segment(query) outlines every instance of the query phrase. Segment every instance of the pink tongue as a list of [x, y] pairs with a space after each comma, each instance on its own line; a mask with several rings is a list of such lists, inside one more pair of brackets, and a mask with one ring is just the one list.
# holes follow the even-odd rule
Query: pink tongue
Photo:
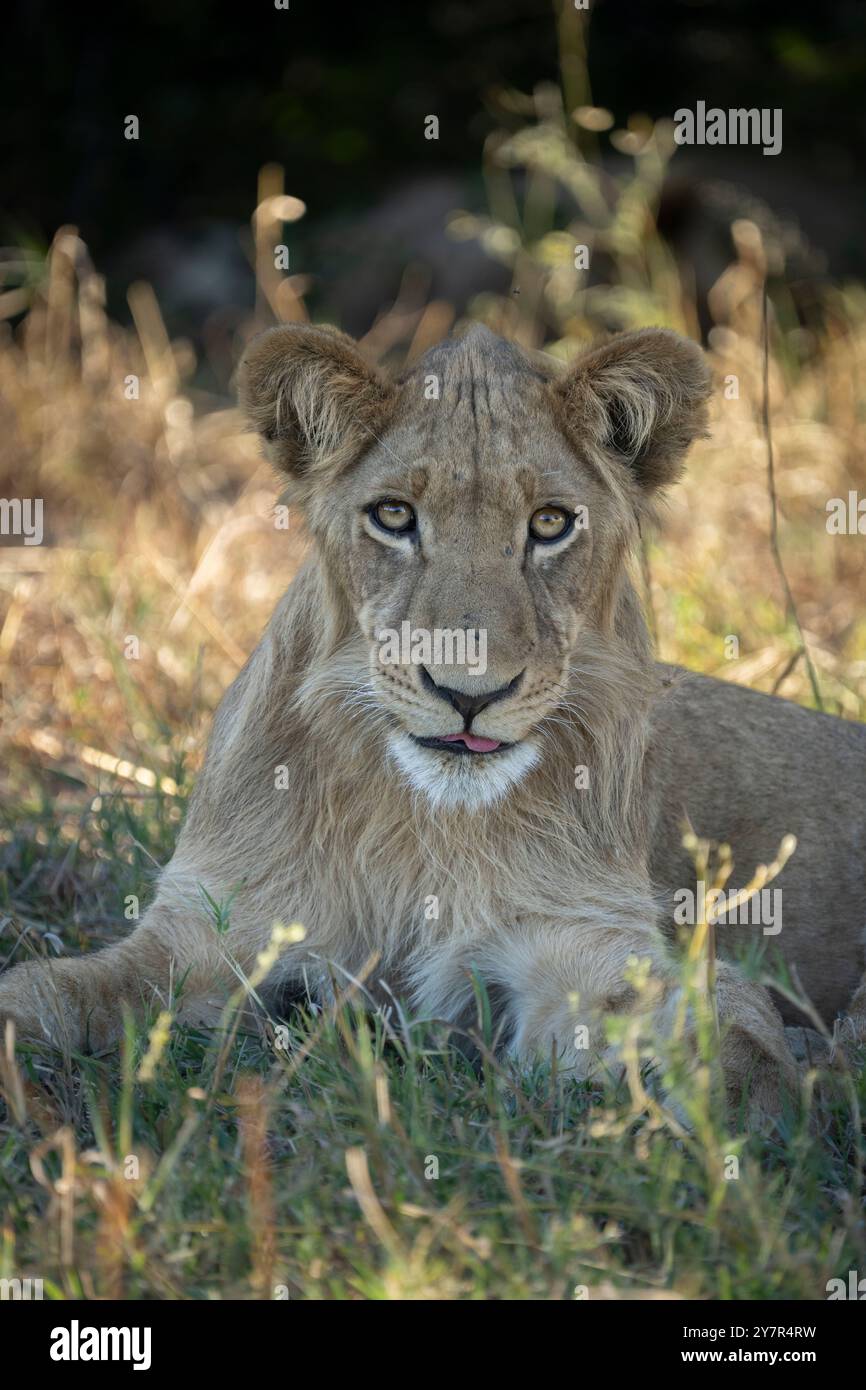
[[442, 736], [442, 741], [454, 742], [462, 741], [470, 751], [481, 753], [492, 752], [500, 746], [500, 740], [486, 738], [468, 733], [460, 733], [451, 735]]

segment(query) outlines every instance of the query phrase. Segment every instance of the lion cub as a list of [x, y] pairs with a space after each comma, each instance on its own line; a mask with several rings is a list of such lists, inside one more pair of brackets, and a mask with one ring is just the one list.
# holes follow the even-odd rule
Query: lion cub
[[[403, 997], [417, 1014], [465, 1023], [473, 1018], [473, 971], [489, 985], [501, 1045], [520, 1060], [557, 1050], [561, 1065], [581, 1077], [615, 1056], [604, 1022], [614, 1012], [642, 1022], [663, 1049], [680, 1013], [680, 971], [670, 944], [676, 894], [696, 885], [680, 836], [686, 814], [700, 834], [731, 842], [740, 887], [792, 831], [800, 846], [781, 874], [785, 927], [773, 939], [827, 1020], [850, 1004], [854, 1034], [866, 1023], [863, 946], [866, 730], [746, 690], [656, 666], [626, 560], [661, 489], [677, 480], [691, 441], [704, 431], [710, 375], [699, 347], [663, 329], [623, 334], [582, 354], [564, 371], [477, 328], [436, 348], [395, 382], [366, 363], [349, 337], [329, 328], [290, 325], [270, 330], [252, 343], [240, 368], [240, 401], [305, 520], [313, 543], [309, 559], [278, 606], [258, 647], [223, 699], [180, 841], [143, 923], [127, 938], [91, 957], [21, 965], [0, 979], [0, 1013], [16, 1021], [20, 1033], [76, 1047], [115, 1039], [123, 1004], [170, 1003], [174, 982], [183, 981], [180, 1015], [194, 1018], [253, 967], [276, 922], [302, 922], [306, 934], [283, 952], [266, 986], [300, 985], [316, 998], [364, 973], [371, 998]], [[748, 1086], [755, 1110], [770, 1111], [796, 1075], [780, 1015], [767, 993], [723, 958], [715, 971], [723, 1066], [732, 1095]], [[215, 933], [204, 895], [232, 903], [229, 933]], [[635, 960], [650, 977], [636, 987]]]

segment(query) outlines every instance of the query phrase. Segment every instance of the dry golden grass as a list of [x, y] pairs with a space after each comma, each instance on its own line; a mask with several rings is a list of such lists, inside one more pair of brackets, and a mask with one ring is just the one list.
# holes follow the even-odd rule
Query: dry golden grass
[[[249, 653], [276, 599], [293, 576], [303, 544], [294, 517], [289, 532], [274, 527], [274, 479], [232, 408], [200, 409], [184, 386], [189, 352], [169, 346], [152, 293], [141, 285], [132, 293], [137, 332], [125, 332], [105, 320], [100, 285], [80, 241], [67, 231], [56, 239], [45, 288], [15, 339], [6, 329], [0, 340], [0, 392], [3, 428], [0, 449], [0, 495], [44, 498], [45, 544], [0, 549], [0, 646], [4, 699], [4, 741], [20, 755], [55, 765], [73, 763], [108, 770], [111, 757], [158, 769], [166, 751], [153, 746], [153, 722], [195, 735], [201, 713], [211, 708]], [[126, 399], [125, 384], [133, 374], [140, 380], [139, 399]], [[139, 657], [127, 660], [128, 637], [138, 638]], [[7, 768], [21, 760], [10, 752]]]

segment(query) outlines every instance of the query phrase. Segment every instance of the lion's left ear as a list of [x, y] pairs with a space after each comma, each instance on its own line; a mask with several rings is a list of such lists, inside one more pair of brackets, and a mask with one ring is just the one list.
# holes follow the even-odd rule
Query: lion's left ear
[[696, 437], [706, 433], [707, 401], [710, 390], [710, 373], [704, 354], [696, 344], [669, 330], [656, 328], [621, 334], [581, 355], [551, 387], [563, 411], [565, 426], [577, 445], [588, 443], [625, 465], [642, 488], [650, 492], [676, 481], [681, 473], [686, 452]]
[[240, 406], [260, 434], [273, 461], [302, 494], [334, 476], [369, 447], [383, 427], [396, 397], [395, 387], [362, 357], [353, 338], [331, 327], [289, 324], [266, 330], [251, 342], [240, 364], [237, 383]]

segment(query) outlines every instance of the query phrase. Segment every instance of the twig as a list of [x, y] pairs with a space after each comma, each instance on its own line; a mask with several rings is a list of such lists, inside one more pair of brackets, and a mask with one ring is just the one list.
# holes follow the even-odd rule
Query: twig
[[771, 693], [775, 696], [784, 682], [791, 673], [796, 665], [804, 654], [804, 650], [798, 650], [792, 654], [783, 669], [774, 682]]
[[824, 709], [816, 672], [808, 650], [794, 599], [785, 570], [778, 539], [778, 509], [775, 482], [774, 460], [769, 407], [769, 327], [768, 298], [765, 280], [763, 288], [762, 311], [763, 362], [763, 424], [767, 447], [768, 473], [768, 484], [771, 506], [771, 527], [770, 542], [775, 562], [784, 590], [789, 617], [793, 620], [798, 632], [816, 704], [820, 711]]

